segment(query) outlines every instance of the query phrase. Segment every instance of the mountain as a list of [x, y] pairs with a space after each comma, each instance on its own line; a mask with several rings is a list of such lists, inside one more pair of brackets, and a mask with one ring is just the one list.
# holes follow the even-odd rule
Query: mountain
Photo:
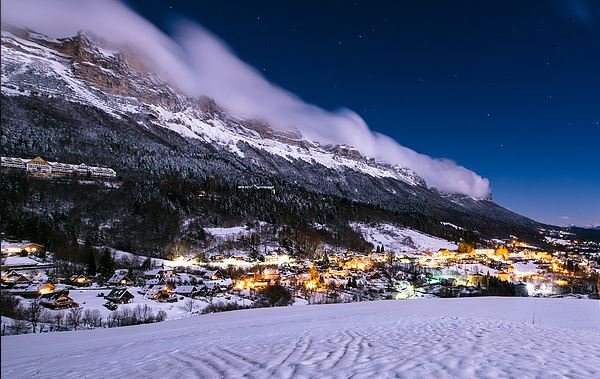
[[[512, 235], [534, 242], [540, 241], [540, 227], [547, 227], [495, 204], [491, 198], [478, 199], [463, 195], [443, 193], [429, 187], [413, 170], [366, 157], [351, 146], [323, 145], [305, 138], [299, 132], [277, 130], [262, 121], [235, 118], [208, 97], [190, 98], [169, 84], [144, 64], [144, 60], [128, 49], [111, 47], [99, 39], [82, 32], [70, 38], [53, 39], [28, 30], [14, 28], [2, 31], [2, 155], [22, 157], [42, 156], [51, 160], [109, 166], [117, 170], [124, 184], [114, 191], [128, 191], [122, 197], [102, 200], [120, 204], [110, 211], [104, 206], [90, 204], [101, 200], [83, 199], [78, 191], [54, 188], [61, 195], [33, 204], [20, 193], [28, 186], [62, 186], [58, 183], [13, 182], [10, 187], [11, 203], [5, 204], [18, 213], [19, 206], [29, 209], [31, 217], [40, 217], [55, 228], [87, 233], [102, 226], [104, 233], [95, 232], [93, 239], [109, 240], [119, 224], [123, 230], [123, 214], [131, 213], [132, 203], [121, 204], [123, 198], [133, 198], [135, 207], [147, 207], [149, 202], [173, 215], [172, 225], [145, 225], [148, 221], [134, 221], [153, 229], [158, 242], [165, 235], [181, 235], [182, 225], [192, 219], [203, 225], [260, 218], [309, 226], [315, 222], [347, 225], [355, 219], [391, 221], [454, 240], [466, 238], [508, 238]], [[267, 202], [262, 195], [239, 194], [237, 185], [275, 185], [278, 191]], [[212, 211], [191, 197], [212, 190], [219, 200], [226, 192], [229, 205], [220, 199]], [[283, 221], [277, 212], [293, 213]], [[2, 217], [5, 223], [9, 220], [17, 221], [12, 214]], [[175, 183], [168, 190], [163, 187], [168, 179]], [[21, 225], [14, 234], [26, 229]], [[126, 236], [122, 235], [117, 239], [122, 243]], [[149, 233], [140, 231], [140, 238]]]

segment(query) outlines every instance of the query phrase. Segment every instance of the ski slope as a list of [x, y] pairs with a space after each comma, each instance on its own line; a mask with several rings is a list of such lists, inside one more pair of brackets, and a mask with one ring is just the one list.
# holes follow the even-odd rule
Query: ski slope
[[441, 249], [446, 249], [454, 250], [458, 248], [456, 244], [438, 237], [432, 236], [422, 232], [408, 228], [404, 228], [389, 224], [379, 224], [371, 225], [359, 223], [352, 223], [352, 227], [361, 233], [366, 241], [371, 243], [375, 246], [383, 245], [386, 250], [394, 252], [397, 254], [418, 255], [428, 252], [435, 252]]
[[2, 337], [1, 378], [197, 378], [238, 377], [267, 378], [316, 377], [339, 378], [373, 378], [397, 376], [409, 378], [600, 378], [600, 301], [589, 300], [524, 298], [464, 298], [460, 299], [426, 299], [403, 301], [389, 301], [246, 310], [201, 316], [148, 325], [108, 329]]

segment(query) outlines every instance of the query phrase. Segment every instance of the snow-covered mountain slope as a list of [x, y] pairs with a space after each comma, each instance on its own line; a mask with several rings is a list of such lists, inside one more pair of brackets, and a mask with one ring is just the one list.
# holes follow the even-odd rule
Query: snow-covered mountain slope
[[[231, 187], [250, 184], [274, 185], [334, 196], [405, 215], [413, 219], [426, 219], [437, 227], [426, 229], [433, 234], [439, 226], [467, 233], [479, 233], [490, 238], [507, 238], [510, 234], [537, 238], [539, 224], [499, 206], [488, 199], [477, 199], [463, 195], [448, 195], [427, 187], [424, 181], [408, 168], [395, 166], [363, 156], [350, 146], [325, 146], [304, 138], [296, 132], [274, 130], [259, 120], [243, 120], [232, 117], [209, 98], [190, 98], [165, 83], [159, 75], [146, 68], [141, 60], [128, 50], [107, 47], [100, 41], [83, 33], [70, 38], [54, 40], [27, 30], [2, 30], [2, 148], [5, 155], [29, 157], [38, 155], [58, 161], [94, 164], [114, 168], [121, 176], [146, 175], [158, 179], [173, 175], [194, 181], [217, 178]], [[442, 225], [441, 221], [450, 222], [462, 229]]]
[[594, 378], [600, 375], [600, 302], [592, 300], [517, 298], [470, 298], [466, 299], [430, 299], [305, 306], [248, 310], [214, 314], [148, 325], [96, 330], [2, 337], [2, 378], [58, 377], [117, 378], [143, 377], [218, 378], [242, 377], [265, 378], [315, 377], [342, 378], [355, 377], [452, 378]]
[[226, 116], [211, 100], [187, 98], [154, 74], [141, 68], [135, 69], [131, 63], [132, 55], [127, 52], [108, 49], [84, 33], [68, 39], [53, 40], [38, 34], [17, 30], [13, 32], [2, 30], [2, 93], [6, 95], [18, 95], [57, 96], [71, 101], [96, 107], [116, 117], [151, 114], [153, 124], [172, 130], [183, 136], [221, 147], [244, 157], [244, 153], [240, 147], [244, 145], [281, 157], [291, 162], [299, 160], [337, 170], [349, 169], [375, 177], [389, 177], [414, 185], [425, 186], [424, 181], [411, 170], [366, 158], [350, 146], [322, 146], [315, 142], [304, 139], [300, 134], [287, 131], [277, 131], [258, 121], [239, 120]]
[[397, 254], [405, 254], [409, 255], [416, 254], [421, 254], [424, 252], [435, 252], [441, 249], [455, 249], [458, 247], [455, 243], [433, 236], [408, 228], [402, 228], [389, 224], [381, 224], [371, 225], [355, 223], [351, 226], [361, 233], [366, 241], [371, 243], [375, 246], [383, 245], [387, 251], [391, 251]]

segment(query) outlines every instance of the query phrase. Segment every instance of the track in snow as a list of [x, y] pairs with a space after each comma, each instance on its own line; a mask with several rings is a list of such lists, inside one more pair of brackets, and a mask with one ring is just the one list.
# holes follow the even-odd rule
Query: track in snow
[[69, 378], [118, 378], [147, 377], [210, 378], [214, 377], [285, 378], [299, 377], [366, 378], [394, 376], [406, 378], [494, 378], [503, 377], [526, 378], [600, 378], [600, 301], [549, 299], [479, 298], [475, 299], [433, 299], [397, 302], [393, 301], [241, 311], [210, 315], [144, 326], [63, 333], [2, 337], [2, 378], [36, 377]]

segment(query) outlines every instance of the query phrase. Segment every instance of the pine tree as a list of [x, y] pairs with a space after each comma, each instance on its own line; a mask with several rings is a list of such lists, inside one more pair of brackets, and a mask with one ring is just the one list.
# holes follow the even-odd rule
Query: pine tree
[[87, 273], [90, 276], [95, 276], [97, 272], [97, 270], [93, 249], [90, 244], [90, 246], [89, 247], [86, 241], [86, 246], [84, 247], [85, 255], [86, 255]]
[[113, 275], [115, 267], [115, 263], [111, 253], [109, 249], [105, 249], [100, 259], [99, 266], [99, 270], [102, 275], [106, 278], [108, 278]]

